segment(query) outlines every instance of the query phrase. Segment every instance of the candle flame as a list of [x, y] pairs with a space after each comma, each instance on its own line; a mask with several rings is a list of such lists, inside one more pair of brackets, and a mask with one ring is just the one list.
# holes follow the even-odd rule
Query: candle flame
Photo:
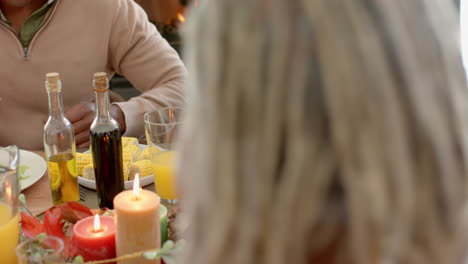
[[5, 185], [7, 185], [5, 190], [6, 196], [7, 201], [11, 201], [12, 195], [12, 189], [10, 185], [11, 184], [6, 183]]
[[177, 15], [178, 20], [182, 23], [185, 23], [186, 20], [183, 14], [179, 12]]
[[137, 174], [139, 173], [135, 174], [135, 177], [133, 187], [133, 192], [136, 198], [137, 197], [139, 196], [140, 189], [139, 178], [139, 174]]
[[100, 224], [100, 219], [98, 214], [96, 214], [94, 218], [94, 231], [97, 232], [101, 229]]

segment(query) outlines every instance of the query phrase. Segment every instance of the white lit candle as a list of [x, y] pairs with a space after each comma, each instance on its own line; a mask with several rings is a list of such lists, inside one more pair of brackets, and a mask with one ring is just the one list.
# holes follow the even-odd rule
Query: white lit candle
[[[139, 178], [137, 174], [135, 177], [133, 189], [119, 193], [114, 199], [116, 235], [116, 244], [117, 256], [134, 253], [140, 251], [160, 248], [160, 223], [159, 214], [160, 198], [153, 192], [146, 190], [142, 190], [139, 185]], [[156, 260], [151, 260], [138, 259], [119, 262], [127, 264], [134, 263], [160, 263]]]

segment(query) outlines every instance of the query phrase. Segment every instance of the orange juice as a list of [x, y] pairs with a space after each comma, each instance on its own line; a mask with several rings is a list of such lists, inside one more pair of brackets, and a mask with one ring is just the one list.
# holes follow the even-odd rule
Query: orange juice
[[15, 250], [19, 240], [19, 215], [12, 217], [10, 209], [6, 204], [0, 204], [0, 263], [5, 264], [17, 264], [17, 259]]
[[152, 159], [154, 179], [156, 191], [157, 193], [162, 199], [173, 200], [177, 199], [175, 184], [174, 173], [174, 167], [175, 151], [164, 151], [156, 154], [152, 155]]

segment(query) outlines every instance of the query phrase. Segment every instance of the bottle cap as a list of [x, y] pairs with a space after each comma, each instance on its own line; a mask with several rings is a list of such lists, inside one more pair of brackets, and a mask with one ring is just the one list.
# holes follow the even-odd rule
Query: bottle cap
[[57, 92], [61, 91], [61, 82], [59, 73], [55, 73], [47, 73], [46, 76], [46, 87], [47, 91]]
[[93, 79], [94, 91], [97, 92], [104, 92], [108, 91], [109, 87], [108, 82], [107, 73], [103, 72], [98, 72], [94, 74], [94, 81]]

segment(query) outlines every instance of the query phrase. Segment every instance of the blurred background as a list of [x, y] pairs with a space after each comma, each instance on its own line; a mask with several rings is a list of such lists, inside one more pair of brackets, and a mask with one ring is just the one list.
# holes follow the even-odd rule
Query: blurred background
[[[158, 29], [161, 34], [178, 53], [181, 56], [182, 43], [179, 30], [180, 26], [187, 22], [185, 17], [187, 9], [191, 6], [198, 6], [198, 0], [135, 0], [146, 12], [151, 23], [153, 23]], [[115, 75], [110, 82], [111, 90], [115, 92], [127, 100], [132, 97], [139, 95], [139, 91], [135, 89], [131, 83], [123, 77], [119, 75]]]
[[[180, 35], [179, 29], [182, 24], [190, 22], [186, 18], [186, 10], [190, 7], [196, 7], [201, 0], [135, 0], [146, 12], [151, 23], [153, 23], [158, 29], [161, 34], [178, 53], [181, 57], [181, 52], [183, 44]], [[461, 43], [463, 54], [463, 58], [465, 65], [467, 65], [468, 41], [468, 13], [467, 0], [453, 0], [460, 11], [461, 19]], [[126, 100], [140, 94], [140, 92], [134, 88], [132, 84], [123, 77], [117, 74], [111, 81], [111, 89]]]

